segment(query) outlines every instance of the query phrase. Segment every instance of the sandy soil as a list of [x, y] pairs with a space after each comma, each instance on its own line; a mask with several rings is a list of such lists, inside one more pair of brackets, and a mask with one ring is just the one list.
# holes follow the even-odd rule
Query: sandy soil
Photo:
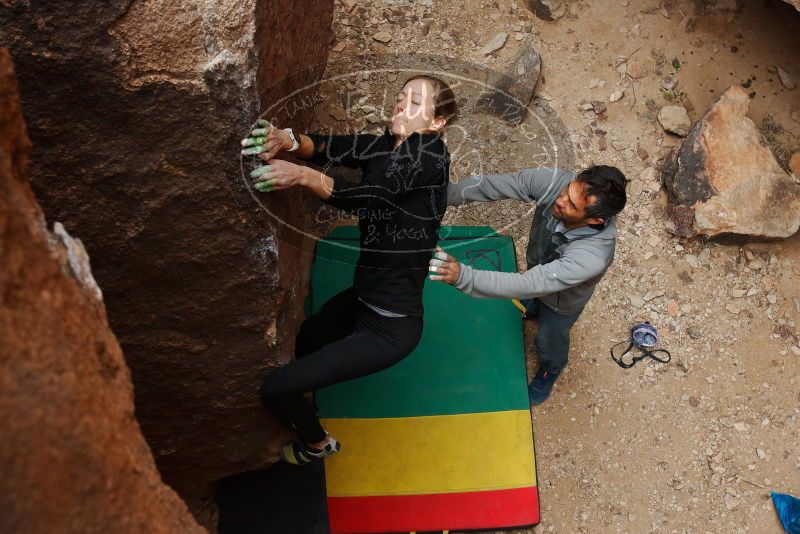
[[[470, 112], [479, 87], [468, 82], [459, 87], [464, 113], [447, 138], [454, 156], [453, 180], [471, 172], [504, 172], [548, 162], [578, 168], [594, 162], [616, 165], [633, 181], [628, 209], [619, 217], [620, 234], [617, 259], [573, 331], [570, 364], [550, 400], [533, 411], [543, 523], [529, 532], [663, 532], [676, 533], [781, 532], [768, 495], [771, 490], [800, 495], [800, 350], [796, 325], [800, 317], [800, 236], [769, 244], [727, 245], [677, 239], [665, 230], [664, 195], [647, 175], [681, 139], [664, 133], [654, 118], [659, 107], [674, 102], [685, 104], [693, 121], [731, 84], [745, 84], [753, 92], [750, 116], [758, 126], [765, 122], [772, 146], [782, 164], [800, 145], [800, 90], [783, 88], [773, 68], [777, 64], [800, 80], [800, 12], [781, 2], [747, 2], [738, 13], [714, 7], [697, 14], [694, 2], [618, 0], [567, 2], [567, 14], [553, 23], [536, 19], [519, 1], [421, 1], [410, 6], [398, 0], [338, 5], [329, 73], [413, 65], [409, 52], [436, 55], [429, 68], [453, 73], [475, 67], [469, 79], [481, 79], [482, 67], [502, 70], [522, 46], [533, 45], [541, 53], [543, 69], [529, 116], [522, 126], [511, 127], [492, 117]], [[380, 72], [354, 78], [322, 92], [347, 104], [346, 92], [363, 100], [346, 114], [332, 97], [318, 111], [317, 128], [372, 130], [380, 124], [371, 113], [381, 114], [381, 90], [401, 83], [405, 73]], [[610, 361], [609, 346], [626, 338], [630, 323], [645, 319], [655, 323], [674, 359], [670, 364], [641, 363], [627, 372]], [[453, 224], [490, 224], [514, 237], [519, 258], [524, 257], [531, 207], [506, 201], [449, 211], [446, 222]], [[503, 48], [487, 57], [478, 51], [500, 30], [510, 34]], [[608, 119], [602, 123], [592, 111], [580, 111], [582, 101], [605, 101]], [[662, 90], [661, 79], [672, 74], [679, 80], [671, 96]], [[609, 102], [611, 92], [624, 88], [622, 100]], [[523, 139], [519, 132], [527, 126], [538, 135]], [[374, 36], [386, 31], [391, 39], [382, 44]], [[528, 324], [525, 331], [531, 341], [536, 325]], [[549, 144], [559, 145], [559, 156], [545, 148]], [[535, 370], [535, 354], [529, 353], [530, 370]], [[606, 132], [604, 148], [597, 130]]]

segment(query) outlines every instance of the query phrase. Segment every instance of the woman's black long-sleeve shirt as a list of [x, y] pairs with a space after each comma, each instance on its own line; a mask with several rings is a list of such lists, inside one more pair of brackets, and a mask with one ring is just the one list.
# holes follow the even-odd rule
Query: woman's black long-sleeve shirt
[[[332, 206], [355, 213], [359, 220], [361, 250], [354, 277], [354, 287], [359, 297], [367, 303], [395, 313], [423, 316], [422, 292], [432, 252], [435, 247], [446, 204], [450, 160], [446, 145], [438, 135], [414, 133], [394, 150], [395, 137], [386, 129], [383, 135], [358, 134], [354, 135], [330, 135], [308, 134], [315, 146], [314, 155], [308, 160], [320, 166], [334, 181], [333, 191], [327, 202]], [[346, 166], [363, 170], [360, 183], [351, 182], [327, 171], [332, 166]]]

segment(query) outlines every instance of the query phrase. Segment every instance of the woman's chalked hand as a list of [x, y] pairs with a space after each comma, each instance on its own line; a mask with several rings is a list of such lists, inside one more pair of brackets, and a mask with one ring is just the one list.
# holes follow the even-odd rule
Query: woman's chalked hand
[[304, 181], [311, 170], [307, 167], [295, 164], [287, 161], [275, 159], [270, 159], [267, 165], [258, 168], [251, 172], [250, 176], [254, 179], [255, 183], [254, 185], [255, 189], [261, 192], [268, 192], [286, 189], [300, 185], [304, 185]]
[[264, 119], [258, 119], [257, 124], [258, 128], [253, 129], [248, 137], [241, 141], [242, 149], [241, 154], [245, 156], [254, 155], [258, 155], [263, 161], [267, 161], [271, 159], [278, 153], [284, 150], [291, 148], [292, 142], [288, 134], [284, 131], [276, 127], [268, 121]]

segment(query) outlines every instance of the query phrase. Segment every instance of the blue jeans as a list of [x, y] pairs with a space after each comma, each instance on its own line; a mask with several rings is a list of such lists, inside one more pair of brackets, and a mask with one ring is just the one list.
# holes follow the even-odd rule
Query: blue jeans
[[567, 365], [569, 350], [569, 331], [580, 316], [583, 310], [567, 315], [558, 314], [537, 299], [529, 299], [521, 301], [527, 310], [527, 315], [537, 317], [539, 327], [534, 342], [535, 348], [540, 369], [556, 375]]

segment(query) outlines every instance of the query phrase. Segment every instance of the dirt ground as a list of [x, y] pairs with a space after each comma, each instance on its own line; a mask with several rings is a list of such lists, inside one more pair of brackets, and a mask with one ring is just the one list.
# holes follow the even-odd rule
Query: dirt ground
[[[472, 172], [499, 172], [552, 163], [579, 168], [595, 162], [618, 166], [632, 180], [628, 208], [620, 215], [617, 258], [573, 331], [570, 364], [550, 400], [533, 410], [542, 521], [537, 528], [517, 532], [661, 532], [678, 533], [781, 532], [768, 493], [775, 490], [800, 496], [800, 352], [797, 323], [800, 318], [800, 235], [770, 244], [725, 245], [678, 239], [667, 232], [663, 193], [652, 179], [652, 170], [681, 139], [664, 132], [654, 117], [660, 106], [681, 102], [695, 121], [730, 84], [744, 84], [752, 94], [750, 116], [763, 130], [781, 164], [800, 146], [800, 89], [787, 90], [773, 71], [776, 64], [800, 80], [800, 13], [782, 2], [747, 1], [735, 12], [721, 6], [697, 9], [702, 2], [643, 0], [568, 1], [566, 14], [554, 22], [539, 21], [520, 1], [377, 1], [337, 4], [329, 73], [348, 72], [404, 64], [412, 52], [436, 56], [429, 67], [453, 73], [464, 63], [478, 68], [502, 69], [522, 46], [532, 45], [542, 54], [542, 73], [528, 119], [521, 126], [511, 127], [494, 118], [470, 112], [477, 88], [461, 85], [462, 113], [458, 128], [447, 135], [454, 158], [453, 181]], [[380, 125], [381, 106], [370, 106], [387, 84], [395, 92], [405, 75], [401, 72], [366, 75], [347, 81], [347, 89], [363, 89], [361, 100], [344, 113], [348, 100], [336, 89], [344, 106], [320, 104], [316, 127], [372, 130]], [[506, 201], [448, 211], [448, 224], [489, 224], [514, 237], [519, 259], [524, 257], [531, 207]], [[643, 363], [624, 371], [610, 360], [609, 347], [627, 336], [629, 325], [642, 319], [654, 322], [673, 357], [671, 364]], [[478, 51], [501, 30], [510, 34], [503, 48], [488, 56]], [[580, 107], [587, 101], [605, 102], [607, 121]], [[678, 82], [671, 94], [661, 89], [664, 76], [675, 76]], [[541, 145], [558, 144], [559, 152], [540, 159]], [[521, 140], [526, 124], [545, 133]], [[623, 99], [610, 103], [611, 92], [624, 89]], [[529, 371], [535, 370], [535, 354], [529, 350]], [[529, 344], [536, 325], [525, 325]]]

